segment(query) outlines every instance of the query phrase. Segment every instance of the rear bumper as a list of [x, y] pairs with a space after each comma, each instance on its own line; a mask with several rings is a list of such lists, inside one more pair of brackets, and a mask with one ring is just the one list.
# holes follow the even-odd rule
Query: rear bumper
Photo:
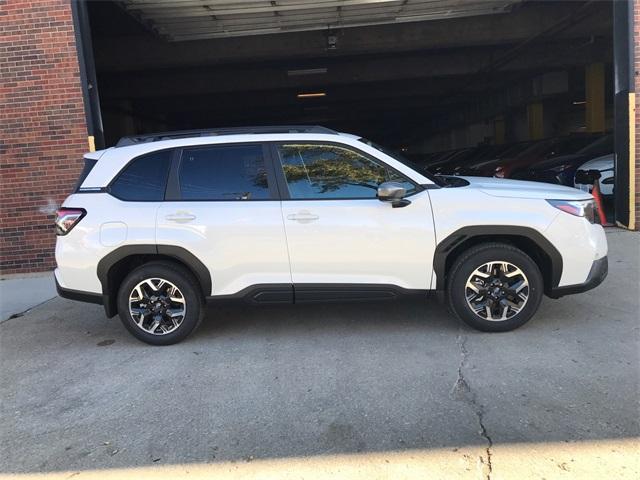
[[106, 315], [110, 318], [114, 316], [118, 312], [115, 312], [109, 307], [110, 303], [108, 296], [96, 293], [69, 289], [61, 287], [56, 276], [55, 279], [56, 289], [59, 296], [66, 299], [88, 303], [96, 304], [104, 306]]
[[608, 260], [607, 255], [594, 261], [592, 265], [587, 279], [584, 283], [553, 288], [548, 295], [550, 298], [559, 298], [563, 296], [585, 292], [594, 288], [601, 284], [608, 274]]

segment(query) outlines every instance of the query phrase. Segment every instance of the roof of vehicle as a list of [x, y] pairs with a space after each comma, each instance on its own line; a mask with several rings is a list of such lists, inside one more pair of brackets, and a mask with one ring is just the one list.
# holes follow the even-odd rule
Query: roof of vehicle
[[[84, 181], [82, 188], [101, 188], [107, 185], [120, 170], [135, 157], [162, 150], [189, 147], [196, 147], [223, 144], [235, 144], [265, 142], [326, 142], [350, 145], [374, 156], [384, 155], [391, 158], [384, 160], [397, 170], [413, 179], [418, 183], [423, 184], [434, 183], [431, 179], [385, 152], [360, 140], [360, 136], [340, 133], [323, 127], [267, 127], [262, 130], [254, 129], [254, 133], [247, 133], [239, 130], [227, 131], [223, 134], [204, 135], [199, 133], [192, 136], [180, 134], [175, 137], [163, 134], [155, 136], [162, 138], [154, 138], [83, 155], [88, 159], [100, 159], [101, 168], [93, 168]], [[279, 129], [274, 133], [271, 129]]]
[[155, 142], [165, 140], [228, 135], [264, 134], [293, 133], [315, 133], [341, 135], [336, 131], [322, 126], [312, 125], [278, 125], [274, 126], [232, 127], [164, 132], [135, 135], [122, 137], [115, 146], [116, 148], [144, 143]]
[[606, 155], [592, 159], [586, 162], [579, 167], [580, 170], [588, 170], [592, 169], [601, 170], [608, 170], [614, 168], [614, 155], [615, 154], [611, 153]]

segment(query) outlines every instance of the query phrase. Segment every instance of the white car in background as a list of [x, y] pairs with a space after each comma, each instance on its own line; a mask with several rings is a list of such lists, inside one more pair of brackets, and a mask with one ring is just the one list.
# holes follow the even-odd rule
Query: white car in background
[[[614, 192], [614, 153], [592, 159], [580, 166], [576, 173], [576, 177], [580, 171], [585, 172], [592, 170], [596, 170], [600, 172], [601, 176], [599, 180], [599, 186], [601, 194], [605, 196], [612, 196]], [[587, 192], [591, 192], [593, 186], [589, 185], [575, 183], [575, 187]]]

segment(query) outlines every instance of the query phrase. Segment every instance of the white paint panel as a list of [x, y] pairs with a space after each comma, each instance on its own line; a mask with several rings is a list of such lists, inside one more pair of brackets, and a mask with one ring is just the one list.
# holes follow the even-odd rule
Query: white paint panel
[[[210, 271], [212, 279], [212, 295], [232, 294], [252, 285], [270, 283], [291, 283], [286, 241], [280, 205], [280, 201], [179, 201], [181, 202], [164, 202], [158, 211], [157, 244], [181, 246], [196, 256]], [[179, 223], [167, 219], [177, 214], [196, 217], [187, 222]]]
[[[435, 237], [428, 193], [424, 191], [410, 197], [411, 204], [402, 208], [392, 208], [391, 204], [374, 199], [368, 200], [295, 200], [282, 202], [291, 264], [293, 283], [343, 283], [388, 284], [410, 289], [429, 289], [435, 245]], [[291, 219], [304, 212], [319, 218], [308, 222]]]

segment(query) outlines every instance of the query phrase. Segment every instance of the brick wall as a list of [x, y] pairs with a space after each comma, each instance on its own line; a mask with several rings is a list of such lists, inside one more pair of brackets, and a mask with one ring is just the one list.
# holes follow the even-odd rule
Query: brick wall
[[82, 162], [82, 155], [87, 149], [87, 135], [70, 3], [64, 0], [0, 0], [0, 171], [2, 183], [0, 193], [0, 274], [36, 272], [53, 268], [55, 235], [52, 227], [53, 211], [68, 193], [76, 178]]

